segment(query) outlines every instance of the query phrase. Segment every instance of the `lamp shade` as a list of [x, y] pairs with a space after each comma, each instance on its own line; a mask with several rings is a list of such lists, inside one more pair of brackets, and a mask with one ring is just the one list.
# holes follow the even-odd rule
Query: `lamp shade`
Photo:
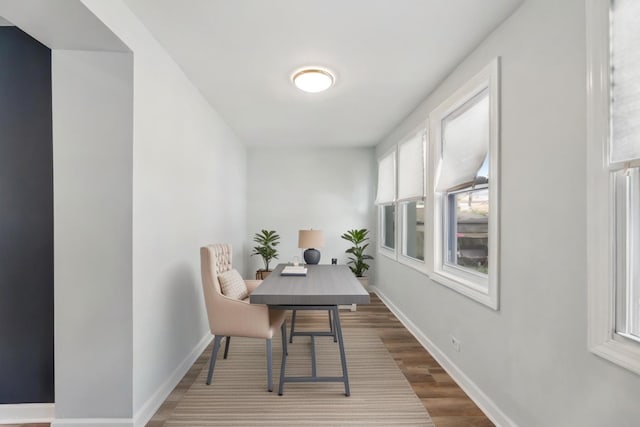
[[298, 248], [318, 248], [324, 246], [324, 238], [323, 234], [321, 230], [300, 230], [299, 235]]

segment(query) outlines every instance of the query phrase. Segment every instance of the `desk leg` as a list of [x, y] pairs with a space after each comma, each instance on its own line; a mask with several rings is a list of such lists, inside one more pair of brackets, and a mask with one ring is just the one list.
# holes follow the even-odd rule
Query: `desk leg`
[[349, 385], [347, 368], [346, 361], [346, 357], [340, 321], [339, 316], [339, 311], [338, 306], [332, 306], [333, 316], [333, 320], [335, 323], [335, 332], [337, 336], [339, 347], [341, 359], [343, 378], [344, 376], [345, 394], [346, 396], [350, 396], [350, 390]]
[[311, 342], [311, 355], [312, 373], [312, 377], [317, 377], [317, 370], [316, 365], [317, 367], [316, 357], [315, 342], [315, 338], [314, 336], [310, 336]]
[[283, 390], [285, 379], [285, 375], [286, 359], [288, 351], [287, 348], [286, 325], [286, 322], [283, 322], [281, 329], [282, 334], [283, 348], [281, 366], [279, 384], [278, 395], [281, 396], [283, 395]]

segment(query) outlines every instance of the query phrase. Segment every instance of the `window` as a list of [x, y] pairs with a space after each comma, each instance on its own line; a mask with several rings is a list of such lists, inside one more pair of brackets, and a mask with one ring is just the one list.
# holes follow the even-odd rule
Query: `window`
[[461, 268], [488, 275], [488, 229], [489, 207], [489, 193], [487, 183], [480, 186], [447, 193], [447, 203], [445, 215], [448, 220], [445, 229], [446, 236], [445, 241], [445, 264]]
[[425, 205], [423, 200], [418, 201], [401, 202], [402, 222], [402, 249], [401, 254], [406, 257], [420, 261], [424, 261], [425, 257], [424, 253], [425, 237], [424, 210]]
[[387, 205], [383, 205], [381, 208], [381, 214], [382, 240], [382, 247], [387, 249], [394, 250], [395, 248], [395, 205], [391, 204]]
[[499, 127], [498, 88], [499, 61], [496, 59], [470, 80], [457, 92], [431, 113], [430, 120], [434, 141], [434, 222], [434, 255], [433, 278], [438, 282], [493, 308], [498, 308], [498, 205], [498, 131]]
[[615, 251], [617, 272], [616, 277], [616, 301], [615, 305], [616, 317], [616, 333], [623, 337], [640, 342], [640, 269], [638, 265], [638, 260], [640, 256], [640, 171], [637, 167], [622, 173], [617, 173], [615, 189], [616, 197], [616, 247]]
[[638, 264], [640, 253], [640, 88], [637, 84], [640, 74], [640, 53], [637, 48], [640, 41], [640, 3], [636, 0], [588, 0], [587, 5], [587, 57], [588, 61], [587, 80], [588, 86], [587, 109], [588, 137], [587, 166], [589, 187], [587, 193], [587, 261], [589, 324], [589, 347], [592, 352], [632, 371], [640, 374], [640, 271]]
[[396, 210], [395, 206], [396, 196], [396, 174], [395, 149], [381, 158], [378, 163], [378, 184], [376, 202], [379, 206], [379, 212], [380, 236], [381, 236], [379, 248], [381, 253], [395, 257], [396, 237]]
[[398, 204], [400, 219], [400, 254], [399, 261], [420, 269], [424, 268], [425, 252], [425, 201], [425, 129], [421, 129], [402, 142], [398, 146]]

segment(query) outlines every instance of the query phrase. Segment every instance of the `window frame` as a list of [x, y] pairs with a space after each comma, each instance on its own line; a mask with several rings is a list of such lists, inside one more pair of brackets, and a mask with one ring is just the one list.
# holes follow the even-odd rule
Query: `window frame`
[[615, 254], [617, 243], [616, 205], [619, 201], [616, 197], [615, 175], [608, 166], [608, 154], [610, 150], [610, 13], [610, 0], [587, 0], [586, 8], [587, 40], [587, 169], [587, 253], [588, 347], [591, 352], [637, 374], [640, 374], [640, 343], [616, 333], [616, 279], [617, 262]]
[[452, 95], [430, 113], [429, 119], [432, 137], [431, 152], [430, 170], [434, 172], [431, 177], [434, 181], [442, 154], [442, 121], [483, 91], [488, 89], [490, 112], [489, 135], [489, 194], [488, 249], [489, 265], [488, 274], [476, 273], [471, 270], [445, 265], [445, 239], [447, 192], [437, 193], [433, 184], [429, 187], [427, 200], [433, 200], [433, 270], [430, 276], [433, 280], [495, 310], [499, 310], [499, 244], [500, 240], [499, 219], [499, 206], [500, 184], [499, 175], [500, 131], [500, 58], [497, 57], [463, 85]]

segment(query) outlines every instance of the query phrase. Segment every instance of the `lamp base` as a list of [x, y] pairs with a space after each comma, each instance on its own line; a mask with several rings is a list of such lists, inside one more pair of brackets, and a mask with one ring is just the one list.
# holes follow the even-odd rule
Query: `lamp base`
[[312, 248], [308, 248], [310, 249], [305, 250], [303, 255], [306, 264], [312, 264], [310, 265], [318, 264], [320, 260], [321, 256], [320, 251], [317, 251], [319, 250]]

